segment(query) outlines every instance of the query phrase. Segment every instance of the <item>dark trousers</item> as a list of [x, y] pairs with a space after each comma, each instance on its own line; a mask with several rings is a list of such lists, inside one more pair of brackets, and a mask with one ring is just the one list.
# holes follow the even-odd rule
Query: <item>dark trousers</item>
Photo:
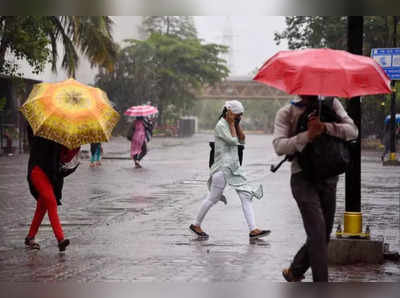
[[142, 146], [141, 151], [139, 154], [135, 154], [134, 156], [134, 160], [136, 161], [140, 161], [147, 153], [147, 148], [146, 141], [144, 141]]
[[336, 207], [336, 190], [338, 177], [334, 177], [318, 182], [310, 182], [302, 172], [291, 175], [291, 185], [292, 193], [296, 201], [301, 214], [307, 237], [306, 243], [300, 249], [295, 256], [290, 268], [294, 276], [298, 277], [302, 275], [311, 267], [313, 277], [313, 281], [328, 281], [328, 243], [333, 226]]

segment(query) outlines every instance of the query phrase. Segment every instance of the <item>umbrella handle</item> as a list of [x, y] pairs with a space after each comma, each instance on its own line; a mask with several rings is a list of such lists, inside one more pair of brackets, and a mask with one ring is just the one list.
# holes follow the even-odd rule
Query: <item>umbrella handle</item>
[[320, 119], [321, 115], [322, 105], [323, 97], [319, 96], [318, 97], [318, 112], [317, 110], [318, 119], [321, 120], [321, 117]]

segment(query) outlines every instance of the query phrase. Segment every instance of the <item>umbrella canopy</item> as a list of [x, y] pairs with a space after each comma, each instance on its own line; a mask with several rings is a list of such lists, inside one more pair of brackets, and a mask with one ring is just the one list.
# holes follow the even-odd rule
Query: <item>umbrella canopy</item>
[[[396, 114], [395, 118], [395, 122], [398, 124], [400, 124], [400, 114]], [[389, 123], [391, 118], [391, 115], [387, 115], [384, 121], [385, 124]]]
[[20, 109], [32, 128], [34, 135], [40, 136], [54, 141], [72, 149], [84, 144], [109, 141], [112, 130], [119, 119], [119, 114], [112, 108], [105, 92], [100, 89], [88, 86], [71, 79], [62, 82], [52, 83], [41, 83], [35, 85], [28, 98]]
[[128, 116], [138, 117], [140, 116], [145, 117], [154, 115], [158, 113], [158, 109], [156, 107], [149, 105], [141, 105], [139, 106], [133, 106], [126, 110], [124, 114]]
[[281, 90], [289, 94], [333, 96], [349, 98], [358, 96], [391, 93], [390, 80], [379, 65], [371, 58], [364, 56], [352, 54], [348, 52], [340, 50], [324, 49], [304, 49], [306, 50], [281, 51], [266, 61], [257, 74], [253, 79]]

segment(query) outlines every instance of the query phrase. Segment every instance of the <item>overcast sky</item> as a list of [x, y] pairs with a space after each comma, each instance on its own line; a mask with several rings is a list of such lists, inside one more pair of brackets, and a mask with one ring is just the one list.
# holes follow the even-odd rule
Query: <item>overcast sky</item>
[[[233, 68], [231, 71], [233, 76], [248, 76], [255, 69], [259, 67], [270, 57], [280, 50], [287, 49], [287, 43], [285, 42], [278, 46], [274, 43], [274, 33], [283, 31], [285, 28], [285, 17], [277, 16], [200, 16], [195, 18], [195, 22], [198, 32], [198, 36], [208, 42], [212, 42], [221, 43], [225, 40], [230, 39], [223, 36], [232, 35], [233, 45]], [[231, 34], [229, 32], [229, 23], [231, 23]]]
[[[250, 73], [260, 66], [270, 57], [280, 50], [287, 48], [286, 40], [278, 47], [273, 40], [275, 32], [282, 32], [285, 28], [285, 18], [282, 16], [197, 16], [193, 18], [198, 32], [198, 36], [206, 42], [225, 43], [228, 39], [226, 35], [232, 35], [233, 50], [232, 61], [228, 61], [228, 66], [232, 66], [231, 75], [236, 76], [250, 76]], [[137, 27], [142, 23], [142, 17], [136, 16], [114, 16], [113, 18], [117, 23], [113, 34], [116, 41], [119, 42], [126, 38], [138, 38]]]

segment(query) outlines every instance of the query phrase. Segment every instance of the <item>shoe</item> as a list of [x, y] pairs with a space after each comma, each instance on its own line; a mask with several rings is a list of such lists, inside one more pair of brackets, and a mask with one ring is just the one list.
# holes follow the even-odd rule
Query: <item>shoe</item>
[[223, 195], [222, 194], [220, 201], [224, 203], [226, 206], [227, 204], [227, 200], [225, 196]]
[[26, 247], [31, 249], [35, 249], [40, 250], [40, 246], [39, 243], [35, 242], [34, 238], [32, 238], [26, 237], [24, 242]]
[[208, 238], [209, 236], [208, 234], [203, 231], [199, 231], [195, 228], [200, 228], [195, 226], [196, 225], [191, 224], [189, 228], [190, 228], [190, 230], [198, 236], [204, 238]]
[[289, 268], [285, 269], [283, 269], [282, 274], [284, 278], [287, 282], [301, 282], [305, 277], [304, 275], [298, 276], [300, 277], [295, 277], [292, 272], [291, 272]]
[[135, 168], [142, 168], [142, 167], [139, 162], [135, 161]]
[[94, 166], [95, 168], [95, 164], [91, 162], [89, 165], [89, 167], [93, 168]]
[[[268, 236], [271, 232], [270, 230], [259, 230], [257, 229], [250, 232], [249, 237], [251, 239], [257, 239]], [[257, 232], [254, 232], [255, 231]]]
[[67, 246], [69, 246], [70, 242], [70, 240], [69, 239], [65, 239], [58, 242], [59, 251], [61, 252], [64, 252], [65, 251]]

